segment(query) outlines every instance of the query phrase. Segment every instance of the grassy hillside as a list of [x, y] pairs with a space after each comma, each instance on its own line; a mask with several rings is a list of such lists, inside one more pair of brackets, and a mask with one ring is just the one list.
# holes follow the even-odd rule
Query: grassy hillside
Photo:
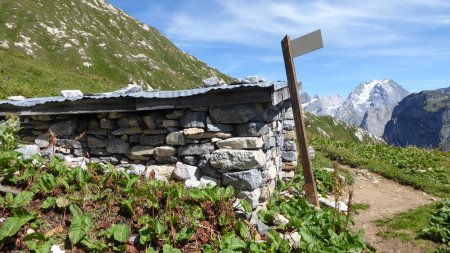
[[0, 0], [0, 80], [1, 98], [11, 95], [21, 94], [29, 96], [57, 95], [61, 89], [81, 89], [84, 93], [110, 91], [122, 87], [129, 83], [134, 82], [157, 89], [176, 89], [194, 87], [200, 84], [202, 79], [215, 75], [229, 81], [231, 79], [192, 56], [180, 50], [155, 29], [139, 22], [103, 0], [84, 0], [80, 1], [58, 0], [24, 0], [20, 1], [8, 0]]

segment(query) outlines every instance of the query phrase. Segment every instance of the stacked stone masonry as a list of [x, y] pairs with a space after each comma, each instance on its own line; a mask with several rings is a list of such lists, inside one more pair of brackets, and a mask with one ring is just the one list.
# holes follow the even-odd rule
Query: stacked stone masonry
[[75, 157], [88, 157], [94, 161], [109, 162], [135, 173], [151, 175], [158, 179], [172, 179], [184, 181], [186, 187], [201, 187], [209, 183], [214, 184], [219, 183], [224, 186], [234, 186], [238, 197], [247, 199], [255, 209], [260, 202], [265, 202], [275, 187], [277, 177], [292, 177], [294, 168], [297, 164], [297, 157], [295, 137], [295, 126], [288, 101], [273, 107], [270, 103], [257, 103], [211, 106], [140, 112], [115, 112], [95, 114], [55, 115], [41, 115], [22, 117], [22, 139], [37, 144], [43, 153], [52, 154], [57, 153]]

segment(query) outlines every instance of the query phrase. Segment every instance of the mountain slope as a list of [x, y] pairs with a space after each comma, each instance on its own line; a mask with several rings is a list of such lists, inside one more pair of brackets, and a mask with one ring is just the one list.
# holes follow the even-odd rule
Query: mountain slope
[[354, 124], [360, 126], [364, 129], [373, 133], [379, 136], [383, 134], [384, 127], [386, 123], [391, 117], [392, 110], [396, 104], [410, 93], [392, 80], [384, 80], [380, 81], [374, 80], [372, 81], [360, 84], [348, 97], [341, 107], [337, 111], [335, 117], [351, 124]]
[[1, 98], [11, 95], [22, 94], [28, 96], [57, 95], [61, 89], [81, 89], [84, 93], [108, 91], [122, 87], [128, 83], [133, 82], [159, 89], [176, 89], [194, 87], [201, 83], [202, 79], [215, 75], [229, 81], [229, 78], [190, 55], [180, 50], [155, 29], [139, 22], [103, 0], [83, 0], [79, 1], [61, 0], [23, 0], [19, 1], [9, 0], [0, 0], [0, 88], [5, 91], [0, 94]]
[[323, 116], [327, 115], [330, 116], [334, 116], [336, 112], [337, 109], [342, 105], [344, 101], [340, 95], [335, 95], [331, 96], [327, 96], [321, 97], [316, 96], [308, 102], [303, 104], [302, 107], [303, 105], [304, 110], [312, 113], [316, 115]]
[[395, 108], [392, 115], [392, 119], [387, 124], [383, 136], [389, 144], [402, 146], [413, 145], [421, 147], [438, 147], [449, 152], [450, 148], [450, 87], [445, 89], [440, 89], [415, 93], [408, 96], [399, 103]]

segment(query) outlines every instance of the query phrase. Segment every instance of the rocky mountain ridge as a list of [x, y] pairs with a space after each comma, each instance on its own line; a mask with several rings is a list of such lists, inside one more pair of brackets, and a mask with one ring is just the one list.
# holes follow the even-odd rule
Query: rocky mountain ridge
[[53, 1], [37, 0], [1, 0], [0, 5], [0, 87], [3, 91], [0, 96], [4, 98], [10, 95], [41, 96], [58, 94], [61, 89], [79, 89], [86, 93], [110, 91], [120, 88], [129, 83], [136, 83], [146, 87], [157, 89], [177, 89], [194, 87], [210, 76], [216, 76], [230, 82], [229, 77], [210, 67], [193, 56], [179, 49], [154, 28], [140, 22], [103, 0], [83, 0], [79, 1], [57, 0]]
[[325, 97], [319, 97], [317, 96], [308, 103], [303, 104], [305, 110], [317, 115], [327, 115], [332, 116], [338, 119], [357, 126], [378, 136], [382, 136], [386, 122], [391, 118], [392, 111], [395, 105], [410, 93], [393, 80], [388, 79], [386, 80], [374, 80], [360, 84], [349, 95], [344, 102], [340, 95]]
[[397, 105], [393, 111], [391, 120], [387, 123], [383, 137], [389, 144], [401, 146], [411, 145], [428, 148], [440, 148], [445, 151], [450, 151], [450, 87], [435, 90], [423, 91], [411, 94], [404, 99]]

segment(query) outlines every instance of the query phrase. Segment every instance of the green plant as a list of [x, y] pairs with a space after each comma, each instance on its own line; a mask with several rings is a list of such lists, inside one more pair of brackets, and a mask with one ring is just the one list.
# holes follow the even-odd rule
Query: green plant
[[430, 218], [428, 226], [421, 231], [421, 236], [432, 240], [437, 242], [446, 244], [450, 247], [450, 197], [439, 204], [437, 212]]
[[0, 149], [3, 151], [13, 150], [17, 147], [19, 143], [19, 139], [17, 135], [20, 129], [20, 120], [18, 116], [13, 114], [7, 114], [6, 119], [6, 121], [2, 122], [0, 122]]

